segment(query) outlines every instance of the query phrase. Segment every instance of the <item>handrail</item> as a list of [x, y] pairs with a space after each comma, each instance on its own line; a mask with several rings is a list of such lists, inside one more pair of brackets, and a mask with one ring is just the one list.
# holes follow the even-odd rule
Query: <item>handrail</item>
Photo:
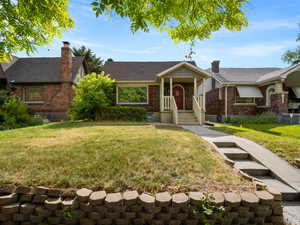
[[202, 106], [201, 108], [199, 103], [201, 102], [201, 96], [193, 96], [193, 110], [197, 119], [201, 126], [202, 123], [203, 125], [202, 117], [203, 119], [203, 114], [202, 116], [203, 111]]
[[171, 109], [170, 104], [170, 96], [164, 96], [163, 98], [163, 102], [164, 110], [169, 111]]
[[178, 123], [178, 110], [174, 96], [171, 96], [170, 99], [171, 100], [170, 103], [172, 114], [173, 119], [173, 123], [177, 125]]

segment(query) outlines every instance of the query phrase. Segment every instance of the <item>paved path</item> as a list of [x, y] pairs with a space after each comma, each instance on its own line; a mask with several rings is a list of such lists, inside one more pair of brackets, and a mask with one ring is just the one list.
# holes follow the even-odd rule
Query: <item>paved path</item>
[[[216, 142], [235, 143], [244, 150], [248, 153], [260, 163], [265, 167], [272, 171], [276, 177], [280, 179], [291, 187], [297, 192], [300, 192], [300, 170], [293, 167], [286, 161], [282, 159], [269, 150], [249, 140], [239, 137], [210, 129], [206, 127], [199, 126], [183, 125], [182, 128], [189, 130], [208, 141], [209, 143], [213, 144]], [[284, 212], [285, 220], [294, 225], [300, 225], [300, 202], [284, 202]], [[238, 166], [236, 162], [235, 166]]]

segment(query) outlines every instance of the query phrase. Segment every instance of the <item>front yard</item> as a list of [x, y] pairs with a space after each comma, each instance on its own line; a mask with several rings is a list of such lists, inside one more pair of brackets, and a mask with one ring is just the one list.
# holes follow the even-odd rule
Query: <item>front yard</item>
[[32, 185], [41, 185], [64, 188], [72, 187], [76, 188], [83, 187], [95, 189], [105, 189], [109, 191], [121, 191], [129, 189], [152, 192], [167, 190], [172, 192], [194, 190], [210, 191], [247, 190], [253, 188], [251, 184], [231, 169], [217, 153], [213, 152], [205, 141], [188, 131], [179, 128], [171, 127], [140, 124], [115, 125], [96, 123], [78, 123], [64, 122], [50, 124], [36, 127], [32, 127], [0, 132], [0, 179], [2, 183], [11, 182]]
[[289, 162], [293, 165], [296, 165], [296, 158], [300, 158], [300, 125], [276, 124], [248, 124], [244, 125], [224, 124], [220, 124], [221, 127], [214, 127], [213, 129], [227, 133], [246, 138], [264, 146]]

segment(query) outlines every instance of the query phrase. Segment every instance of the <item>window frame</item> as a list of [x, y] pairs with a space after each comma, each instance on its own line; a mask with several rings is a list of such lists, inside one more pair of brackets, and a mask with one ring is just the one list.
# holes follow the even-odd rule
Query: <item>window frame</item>
[[[42, 104], [44, 103], [44, 86], [40, 85], [41, 86], [25, 86], [22, 88], [22, 92], [24, 93], [22, 93], [23, 101], [28, 104]], [[27, 101], [26, 98], [26, 88], [27, 90], [31, 88], [41, 88], [42, 92], [42, 98], [43, 100], [31, 101]]]
[[[119, 105], [148, 105], [149, 103], [149, 85], [140, 85], [136, 84], [134, 85], [117, 85], [116, 92], [116, 103]], [[123, 102], [119, 102], [119, 88], [123, 88], [121, 87], [130, 88], [146, 88], [147, 101], [142, 103], [136, 102], [129, 102], [127, 103]]]
[[[256, 104], [255, 99], [255, 97], [250, 97], [242, 98], [244, 97], [239, 97], [238, 89], [236, 87], [235, 90], [235, 104], [242, 105], [252, 105]], [[252, 99], [252, 102], [239, 102], [238, 99]]]

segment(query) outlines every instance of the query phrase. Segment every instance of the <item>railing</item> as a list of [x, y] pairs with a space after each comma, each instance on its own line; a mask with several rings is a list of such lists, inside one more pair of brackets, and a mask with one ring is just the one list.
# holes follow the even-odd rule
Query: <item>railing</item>
[[170, 104], [171, 106], [170, 101], [171, 103], [170, 96], [164, 96], [163, 99], [163, 107], [165, 111], [170, 111], [171, 107]]
[[201, 126], [202, 123], [203, 125], [203, 120], [202, 122], [203, 116], [203, 111], [202, 107], [200, 107], [202, 101], [201, 100], [202, 96], [193, 96], [193, 110], [195, 115], [197, 119]]
[[170, 104], [172, 113], [173, 123], [177, 125], [178, 123], [178, 111], [175, 99], [172, 95], [170, 98], [170, 101], [171, 99]]

